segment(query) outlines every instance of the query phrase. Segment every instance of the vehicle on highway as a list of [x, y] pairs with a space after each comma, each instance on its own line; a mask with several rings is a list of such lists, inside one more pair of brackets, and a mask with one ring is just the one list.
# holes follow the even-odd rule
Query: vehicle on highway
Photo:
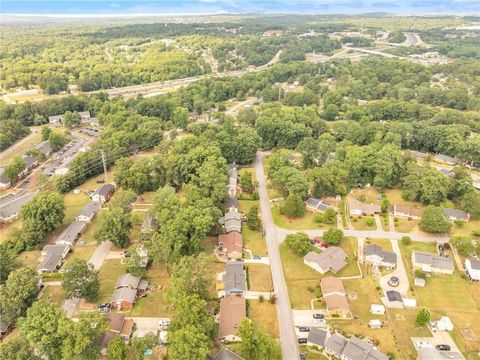
[[446, 344], [439, 344], [435, 346], [436, 349], [440, 351], [450, 351], [451, 349], [450, 345]]
[[298, 338], [298, 343], [301, 344], [306, 344], [307, 342], [307, 338]]

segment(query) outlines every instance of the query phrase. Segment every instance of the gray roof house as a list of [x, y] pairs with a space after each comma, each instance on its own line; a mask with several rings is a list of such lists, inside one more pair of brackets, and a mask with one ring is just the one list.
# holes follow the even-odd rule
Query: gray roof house
[[400, 293], [398, 291], [390, 290], [388, 291], [386, 291], [386, 295], [389, 302], [398, 302], [403, 303], [403, 300]]
[[454, 165], [458, 164], [458, 160], [452, 157], [442, 154], [437, 154], [434, 156], [434, 160], [438, 162], [444, 163], [450, 165]]
[[96, 214], [100, 211], [101, 207], [101, 206], [100, 202], [96, 201], [92, 201], [83, 207], [81, 211], [77, 214], [76, 219], [77, 220], [83, 222], [90, 222]]
[[38, 161], [35, 157], [31, 156], [23, 156], [23, 158], [22, 158], [25, 164], [24, 170], [22, 170], [23, 175], [25, 175], [31, 171], [37, 164], [38, 166]]
[[9, 188], [11, 185], [10, 181], [5, 177], [4, 172], [4, 167], [0, 167], [0, 189], [4, 190], [5, 189]]
[[48, 156], [52, 153], [52, 148], [50, 142], [47, 140], [45, 140], [36, 145], [35, 148], [36, 149]]
[[329, 271], [331, 271], [335, 273], [340, 271], [347, 266], [347, 260], [346, 262], [347, 254], [339, 247], [332, 246], [321, 252], [323, 253], [309, 252], [304, 258], [304, 262], [306, 265], [323, 274]]
[[226, 211], [233, 211], [238, 212], [239, 208], [239, 203], [237, 197], [228, 197], [226, 201], [225, 206]]
[[243, 358], [226, 348], [222, 347], [215, 355], [213, 358], [209, 358], [209, 359], [214, 360], [243, 360]]
[[451, 275], [454, 270], [454, 264], [452, 260], [444, 256], [418, 251], [413, 251], [411, 261], [414, 269], [420, 269], [427, 273], [443, 274], [447, 274]]
[[316, 328], [311, 328], [309, 334], [308, 333], [307, 343], [310, 345], [324, 347], [328, 333], [327, 331], [322, 329]]
[[158, 222], [155, 214], [148, 214], [147, 216], [142, 223], [141, 230], [141, 237], [146, 240], [150, 239], [153, 233], [158, 227]]
[[397, 263], [397, 257], [396, 253], [383, 250], [381, 247], [375, 244], [369, 244], [365, 246], [365, 260], [366, 262], [378, 267], [384, 267], [391, 268], [396, 267]]
[[42, 249], [42, 253], [43, 259], [37, 267], [37, 272], [45, 273], [54, 272], [59, 269], [61, 265], [63, 260], [66, 256], [70, 250], [70, 246], [64, 245], [47, 245]]
[[324, 346], [327, 351], [328, 352], [340, 357], [347, 343], [347, 340], [342, 336], [338, 334], [334, 334], [327, 338]]
[[466, 222], [468, 222], [470, 218], [470, 214], [464, 211], [465, 210], [450, 208], [444, 208], [442, 209], [444, 214], [449, 220], [453, 222], [458, 220]]
[[57, 125], [62, 123], [63, 121], [63, 115], [55, 115], [53, 116], [49, 116], [48, 119], [50, 124], [54, 124]]
[[113, 293], [112, 292], [111, 303], [118, 309], [127, 308], [131, 308], [135, 302], [136, 300], [137, 295], [137, 291], [135, 289], [127, 288], [117, 288], [119, 289], [115, 289]]
[[91, 197], [93, 201], [97, 201], [101, 203], [105, 203], [109, 201], [110, 197], [112, 196], [115, 191], [116, 187], [112, 184], [103, 184], [103, 185], [96, 189], [94, 193], [91, 196]]
[[129, 273], [126, 273], [117, 278], [117, 280], [115, 284], [115, 289], [126, 287], [136, 289], [138, 288], [141, 281], [141, 277], [140, 276], [136, 276]]
[[322, 212], [326, 211], [329, 207], [328, 205], [324, 204], [321, 200], [314, 198], [308, 198], [305, 202], [305, 206], [307, 211], [316, 212]]
[[348, 341], [342, 353], [342, 359], [349, 360], [388, 360], [389, 358], [388, 356], [375, 350], [371, 344], [364, 341], [354, 336], [352, 336]]
[[7, 201], [1, 203], [0, 210], [0, 223], [6, 223], [12, 221], [17, 218], [20, 211], [21, 207], [35, 197], [36, 193], [22, 193], [17, 196], [9, 197]]
[[234, 231], [241, 232], [241, 215], [239, 212], [230, 210], [226, 213], [224, 217], [220, 218], [219, 221], [223, 226], [224, 224], [225, 231], [228, 233]]
[[65, 245], [72, 246], [77, 239], [81, 233], [83, 233], [86, 228], [87, 224], [86, 223], [81, 221], [76, 220], [69, 224], [69, 225], [57, 238], [55, 242], [55, 244], [60, 245]]
[[10, 324], [6, 321], [4, 319], [2, 313], [0, 313], [0, 339], [5, 335], [6, 335], [10, 327]]
[[242, 294], [247, 290], [246, 283], [246, 275], [243, 266], [243, 262], [232, 261], [226, 263], [226, 271], [223, 276], [224, 288], [226, 296], [233, 294]]

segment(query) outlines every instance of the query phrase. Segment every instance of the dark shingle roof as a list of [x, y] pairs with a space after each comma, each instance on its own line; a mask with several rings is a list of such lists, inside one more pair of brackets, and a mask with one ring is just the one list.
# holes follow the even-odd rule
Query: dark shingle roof
[[308, 337], [308, 342], [319, 346], [325, 346], [325, 341], [327, 337], [328, 332], [326, 330], [315, 328], [311, 328]]
[[390, 302], [396, 301], [403, 302], [402, 298], [399, 292], [392, 290], [386, 292], [387, 297]]
[[375, 244], [368, 244], [365, 248], [365, 255], [368, 256], [373, 255], [377, 255], [381, 258], [386, 262], [396, 264], [397, 262], [397, 257], [396, 253], [383, 250], [382, 248]]

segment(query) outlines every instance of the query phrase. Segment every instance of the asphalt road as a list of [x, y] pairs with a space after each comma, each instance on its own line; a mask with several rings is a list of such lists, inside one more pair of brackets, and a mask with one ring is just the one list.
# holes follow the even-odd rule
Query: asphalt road
[[289, 300], [287, 287], [286, 285], [278, 246], [280, 242], [278, 238], [277, 229], [274, 223], [272, 215], [265, 181], [265, 177], [262, 159], [265, 154], [260, 152], [256, 154], [255, 163], [255, 170], [258, 183], [258, 188], [260, 200], [260, 208], [263, 225], [266, 232], [266, 238], [268, 254], [270, 261], [274, 290], [277, 297], [277, 316], [279, 325], [280, 337], [280, 341], [282, 349], [282, 358], [288, 360], [298, 359], [299, 355], [297, 343], [297, 337], [294, 328], [293, 317]]

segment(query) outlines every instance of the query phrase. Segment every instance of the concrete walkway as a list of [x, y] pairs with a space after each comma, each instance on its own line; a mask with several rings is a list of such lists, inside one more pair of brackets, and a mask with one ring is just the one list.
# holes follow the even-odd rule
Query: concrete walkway
[[[408, 277], [401, 254], [399, 246], [398, 241], [394, 240], [390, 240], [392, 247], [393, 252], [395, 252], [397, 256], [397, 266], [395, 270], [391, 273], [384, 276], [380, 278], [379, 282], [384, 292], [391, 290], [397, 291], [404, 297], [408, 297], [409, 282]], [[393, 276], [397, 276], [399, 280], [399, 284], [397, 287], [393, 287], [388, 284], [388, 280]]]
[[246, 291], [244, 294], [245, 299], [252, 300], [258, 300], [260, 296], [263, 296], [264, 299], [269, 301], [272, 294], [271, 292], [250, 291]]
[[395, 232], [395, 230], [394, 215], [391, 213], [388, 214], [389, 218], [389, 228], [390, 232]]
[[380, 215], [378, 214], [374, 214], [374, 217], [377, 231], [378, 230], [383, 230], [382, 223], [380, 217]]
[[107, 257], [113, 245], [114, 244], [109, 241], [101, 243], [98, 247], [97, 245], [97, 247], [92, 255], [89, 260], [89, 263], [93, 265], [95, 270], [99, 270], [103, 264], [103, 263]]

